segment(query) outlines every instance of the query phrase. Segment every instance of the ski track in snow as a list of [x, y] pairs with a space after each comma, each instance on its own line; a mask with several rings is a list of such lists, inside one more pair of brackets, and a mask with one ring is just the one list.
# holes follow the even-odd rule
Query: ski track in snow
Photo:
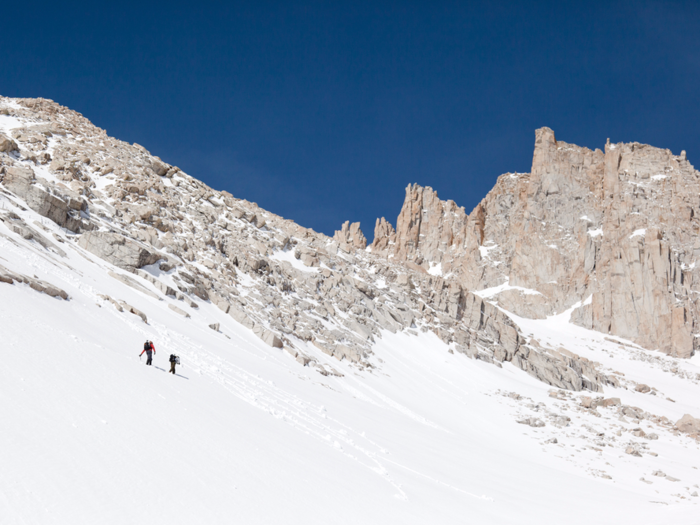
[[[327, 415], [323, 407], [303, 400], [276, 387], [273, 383], [219, 358], [199, 345], [195, 345], [183, 337], [172, 333], [161, 325], [156, 327], [165, 346], [185, 356], [195, 364], [194, 371], [208, 377], [219, 384], [227, 391], [239, 399], [327, 445], [378, 474], [398, 491], [402, 499], [408, 499], [399, 483], [392, 479], [385, 467], [376, 457], [383, 450], [360, 433]], [[364, 462], [350, 452], [346, 451], [344, 446], [354, 451], [359, 455], [368, 459], [371, 463]], [[367, 446], [356, 444], [355, 439], [366, 442]], [[242, 348], [236, 344], [231, 351], [238, 351]]]

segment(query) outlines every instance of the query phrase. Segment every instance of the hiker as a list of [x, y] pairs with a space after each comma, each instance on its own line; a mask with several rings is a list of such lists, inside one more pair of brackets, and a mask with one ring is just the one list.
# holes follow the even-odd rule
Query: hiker
[[144, 348], [140, 355], [141, 356], [145, 352], [147, 356], [147, 360], [146, 364], [150, 366], [152, 363], [152, 354], [155, 354], [155, 348], [152, 342], [147, 340], [144, 344]]
[[179, 357], [173, 354], [171, 354], [169, 360], [171, 367], [169, 373], [175, 374], [175, 368], [176, 364], [180, 364], [180, 362]]

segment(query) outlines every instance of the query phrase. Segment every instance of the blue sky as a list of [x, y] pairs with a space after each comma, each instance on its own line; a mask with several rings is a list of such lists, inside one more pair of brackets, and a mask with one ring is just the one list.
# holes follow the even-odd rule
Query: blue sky
[[0, 95], [49, 98], [78, 111], [119, 139], [139, 144], [215, 188], [255, 202], [273, 212], [330, 235], [346, 220], [359, 221], [370, 239], [376, 217], [384, 216], [395, 224], [407, 184], [415, 182], [435, 188], [442, 199], [453, 199], [469, 211], [484, 197], [502, 172], [530, 170], [535, 128], [549, 125], [561, 140], [595, 148], [611, 141], [636, 141], [670, 149], [677, 154], [684, 148], [690, 161], [700, 165], [699, 105], [700, 67], [700, 2], [385, 2], [179, 2], [103, 3], [37, 2], [4, 14], [0, 40], [4, 58], [0, 73]]

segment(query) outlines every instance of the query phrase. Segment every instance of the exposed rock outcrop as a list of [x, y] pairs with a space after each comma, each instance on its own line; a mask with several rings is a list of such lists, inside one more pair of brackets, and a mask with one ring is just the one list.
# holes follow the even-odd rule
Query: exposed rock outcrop
[[[67, 256], [65, 251], [60, 248], [46, 237], [40, 233], [34, 228], [28, 224], [20, 217], [13, 212], [7, 213], [0, 212], [0, 221], [6, 224], [11, 231], [19, 235], [24, 239], [31, 240], [42, 246], [42, 247], [63, 257]], [[37, 228], [43, 228], [41, 224], [37, 223]]]
[[56, 286], [42, 280], [13, 272], [0, 265], [0, 283], [13, 284], [14, 282], [27, 284], [34, 290], [45, 294], [55, 298], [59, 298], [67, 301], [69, 298], [68, 294], [63, 290]]
[[74, 232], [78, 232], [87, 226], [81, 219], [80, 212], [86, 209], [86, 203], [76, 194], [65, 187], [61, 192], [55, 186], [40, 178], [36, 178], [31, 167], [13, 166], [6, 168], [3, 182], [4, 186], [26, 202], [27, 206], [41, 215], [50, 219], [59, 225]]
[[700, 435], [700, 419], [695, 418], [689, 414], [685, 414], [680, 420], [676, 422], [675, 427], [681, 432], [691, 434]]
[[144, 323], [148, 324], [148, 320], [146, 314], [141, 311], [133, 306], [129, 304], [124, 301], [120, 301], [119, 303], [125, 312], [131, 313], [141, 318]]
[[0, 152], [10, 153], [18, 150], [18, 146], [17, 146], [16, 142], [9, 137], [2, 133], [0, 133]]
[[191, 316], [186, 312], [180, 308], [175, 305], [171, 304], [168, 304], [168, 307], [173, 311], [186, 318], [190, 318]]
[[128, 239], [120, 234], [108, 232], [87, 232], [80, 237], [79, 242], [80, 246], [90, 252], [122, 269], [133, 271], [147, 265], [154, 264], [162, 257], [156, 253], [151, 252], [138, 242]]
[[442, 259], [441, 255], [453, 246], [465, 244], [467, 216], [463, 207], [459, 207], [452, 201], [441, 201], [431, 188], [423, 188], [415, 184], [407, 186], [405, 201], [397, 220], [396, 232], [383, 218], [375, 225], [375, 238], [372, 246], [373, 252], [391, 255], [402, 261], [412, 261], [419, 265], [423, 265], [428, 261], [440, 263]]
[[283, 344], [279, 337], [271, 331], [258, 324], [253, 327], [253, 332], [262, 340], [271, 347], [282, 348]]
[[159, 298], [157, 294], [149, 290], [132, 277], [114, 272], [110, 270], [108, 273], [111, 277], [136, 290], [144, 294], [159, 300]]
[[388, 222], [378, 220], [372, 252], [430, 269], [439, 264], [443, 275], [449, 274], [469, 290], [482, 290], [502, 286], [501, 291], [489, 295], [489, 300], [521, 316], [538, 318], [561, 312], [578, 304], [572, 315], [572, 321], [583, 326], [630, 339], [645, 347], [681, 357], [691, 356], [697, 345], [699, 304], [692, 296], [700, 281], [700, 266], [695, 263], [700, 251], [697, 195], [700, 191], [700, 175], [686, 159], [685, 152], [674, 156], [670, 151], [639, 144], [607, 144], [604, 153], [557, 141], [551, 128], [537, 129], [531, 174], [512, 173], [500, 176], [494, 188], [468, 216], [451, 201], [440, 201], [433, 189], [410, 185], [394, 233]]
[[350, 224], [351, 222], [347, 221], [342, 225], [341, 230], [335, 232], [333, 239], [337, 242], [344, 251], [348, 252], [353, 251], [356, 249], [364, 249], [367, 245], [367, 240], [360, 228], [360, 223], [358, 222]]
[[381, 254], [389, 254], [389, 246], [395, 244], [396, 240], [396, 233], [394, 228], [383, 216], [380, 220], [379, 217], [376, 221], [374, 233], [374, 239], [372, 245], [371, 244], [372, 251]]

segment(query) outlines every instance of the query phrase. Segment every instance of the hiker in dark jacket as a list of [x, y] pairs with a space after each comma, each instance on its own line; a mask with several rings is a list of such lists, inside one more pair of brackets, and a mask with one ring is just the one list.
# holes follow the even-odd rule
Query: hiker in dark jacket
[[176, 364], [179, 364], [179, 357], [173, 354], [171, 354], [169, 359], [171, 367], [169, 373], [175, 374], [175, 368]]
[[146, 364], [151, 366], [152, 362], [152, 353], [153, 355], [157, 352], [155, 352], [155, 348], [152, 342], [153, 341], [146, 341], [144, 344], [144, 348], [140, 355], [141, 356], [145, 352], [147, 356], [147, 360]]

